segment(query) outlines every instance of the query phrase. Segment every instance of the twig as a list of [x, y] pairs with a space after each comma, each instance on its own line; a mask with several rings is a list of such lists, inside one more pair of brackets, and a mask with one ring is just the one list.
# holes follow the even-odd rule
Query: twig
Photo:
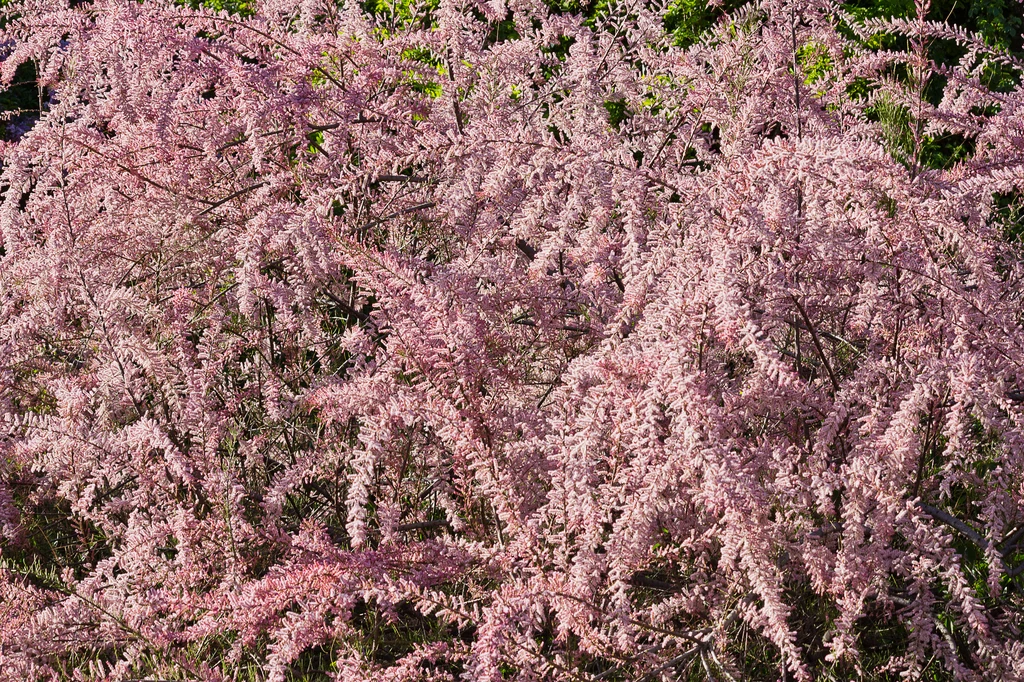
[[696, 645], [679, 655], [667, 661], [662, 665], [648, 672], [641, 680], [646, 680], [650, 679], [654, 676], [663, 671], [678, 664], [691, 657], [706, 645], [702, 643]]
[[1024, 526], [1021, 527], [1003, 540], [1000, 544], [1002, 548], [1001, 552], [1004, 557], [1013, 551], [1018, 542], [1024, 538]]
[[406, 532], [438, 528], [443, 527], [450, 528], [448, 520], [444, 519], [439, 520], [432, 520], [395, 525], [395, 530], [399, 532]]
[[359, 233], [377, 226], [393, 218], [420, 210], [431, 208], [435, 206], [435, 202], [431, 201], [415, 205], [411, 207], [394, 212], [383, 217], [366, 224], [359, 228]]
[[222, 199], [215, 202], [199, 213], [198, 212], [197, 217], [204, 215], [212, 211], [230, 201], [248, 192], [259, 188], [267, 184], [265, 180], [247, 187], [233, 193]]
[[790, 296], [804, 321], [811, 336], [816, 350], [827, 372], [835, 393], [840, 391], [840, 385], [832, 368], [827, 359], [817, 333], [808, 315], [803, 307], [795, 296]]
[[[858, 355], [863, 356], [863, 351], [854, 344], [843, 337], [827, 331], [822, 330], [818, 333], [823, 337], [832, 342], [846, 345]], [[788, 318], [783, 318], [785, 322], [797, 329], [801, 329], [806, 331], [810, 331], [802, 320]]]
[[629, 578], [628, 583], [633, 586], [653, 589], [671, 593], [678, 592], [682, 589], [679, 585], [649, 577], [642, 573], [636, 573]]
[[383, 175], [376, 178], [376, 182], [408, 182], [419, 183], [426, 182], [427, 178], [416, 176], [398, 174], [396, 175]]
[[936, 507], [919, 502], [917, 506], [934, 519], [940, 521], [957, 530], [969, 539], [983, 551], [987, 550], [990, 546], [989, 542], [963, 521]]
[[341, 308], [346, 313], [356, 318], [362, 322], [366, 322], [369, 316], [365, 313], [356, 309], [338, 297], [328, 290], [324, 289], [324, 294], [333, 302]]
[[530, 261], [534, 260], [537, 252], [538, 251], [522, 238], [516, 239], [515, 245]]
[[[940, 521], [957, 530], [970, 540], [984, 552], [991, 548], [995, 549], [992, 544], [963, 521], [936, 507], [922, 503], [918, 503], [919, 507], [934, 519]], [[1024, 561], [1011, 568], [1005, 565], [1005, 559], [1011, 552], [1022, 531], [1017, 531], [1003, 543], [1007, 546], [999, 553], [1004, 560], [1004, 565], [1007, 569], [1006, 574], [1011, 579], [1024, 572]]]

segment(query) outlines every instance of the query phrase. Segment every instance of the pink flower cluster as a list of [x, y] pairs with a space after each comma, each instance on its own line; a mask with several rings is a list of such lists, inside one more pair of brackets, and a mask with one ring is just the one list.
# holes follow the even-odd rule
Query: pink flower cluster
[[[681, 49], [665, 31], [660, 7], [613, 0], [588, 19], [533, 0], [437, 0], [368, 11], [355, 2], [263, 0], [244, 18], [160, 0], [16, 0], [4, 5], [2, 78], [34, 62], [46, 110], [30, 130], [2, 150], [0, 220], [0, 680], [492, 680], [759, 679], [842, 679], [878, 674], [988, 680], [1024, 678], [1024, 265], [1012, 221], [1024, 187], [1024, 93], [985, 87], [993, 68], [1019, 76], [1024, 65], [960, 30], [919, 20], [856, 23], [826, 0], [765, 0], [726, 17], [702, 43]], [[927, 149], [938, 140], [959, 140], [965, 152], [945, 169], [928, 164]], [[928, 47], [939, 40], [962, 46], [960, 64], [933, 64]]]

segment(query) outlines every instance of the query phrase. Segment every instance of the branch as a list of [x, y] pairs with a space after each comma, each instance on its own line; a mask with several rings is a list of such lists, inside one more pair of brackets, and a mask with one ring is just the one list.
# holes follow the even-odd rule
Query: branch
[[611, 273], [614, 282], [621, 293], [625, 293], [625, 288], [624, 283], [620, 275], [616, 270], [612, 269]]
[[[960, 532], [984, 552], [990, 548], [998, 550], [998, 546], [994, 546], [966, 523], [944, 511], [936, 507], [919, 502], [917, 506], [934, 519], [942, 522]], [[1013, 550], [1014, 546], [1024, 535], [1024, 527], [1003, 541], [1004, 548], [1000, 553], [1007, 577], [1014, 578], [1024, 572], [1024, 561], [1012, 568], [1007, 565], [1005, 560]]]
[[[72, 141], [86, 149], [103, 158], [113, 161], [119, 169], [148, 184], [174, 196], [180, 196], [180, 194], [169, 187], [149, 178], [131, 167], [125, 165], [105, 154], [87, 143], [72, 138]], [[193, 198], [202, 203], [209, 205], [213, 203], [208, 200], [198, 197]]]
[[395, 530], [399, 532], [407, 532], [419, 530], [424, 530], [444, 527], [450, 530], [449, 522], [445, 519], [433, 520], [400, 524], [394, 527]]
[[837, 394], [840, 390], [840, 386], [835, 374], [825, 355], [824, 351], [817, 333], [811, 322], [809, 317], [803, 307], [795, 296], [790, 296], [804, 321], [811, 336], [814, 346], [827, 372], [833, 388]]
[[984, 538], [966, 523], [944, 511], [933, 506], [919, 502], [918, 505], [920, 509], [936, 520], [940, 521], [957, 530], [985, 552], [992, 544]]
[[435, 202], [431, 201], [418, 204], [392, 213], [366, 224], [359, 228], [359, 232], [363, 232], [383, 223], [393, 218], [420, 210], [435, 207]]
[[362, 322], [366, 322], [369, 316], [365, 313], [356, 309], [325, 288], [324, 293], [329, 299], [340, 307], [346, 313], [356, 318]]
[[529, 260], [533, 261], [538, 251], [522, 238], [516, 239], [515, 245]]
[[631, 586], [653, 589], [665, 592], [673, 593], [678, 592], [682, 589], [679, 585], [649, 577], [644, 572], [639, 572], [632, 575], [627, 581]]
[[[840, 336], [830, 332], [822, 330], [818, 332], [824, 338], [834, 343], [846, 345], [859, 356], [865, 355], [862, 350], [850, 341]], [[807, 331], [813, 331], [801, 320], [787, 317], [782, 319], [795, 328]]]
[[401, 174], [395, 175], [385, 175], [379, 176], [376, 180], [376, 182], [408, 182], [419, 183], [426, 182], [428, 178]]
[[197, 214], [197, 217], [204, 215], [212, 211], [230, 201], [248, 192], [259, 188], [267, 184], [267, 181], [262, 181], [245, 188], [244, 188], [233, 193], [224, 198], [213, 203], [201, 212]]
[[1011, 553], [1014, 550], [1016, 545], [1024, 538], [1024, 525], [1003, 540], [1000, 544], [1002, 548], [1001, 552], [1004, 557]]

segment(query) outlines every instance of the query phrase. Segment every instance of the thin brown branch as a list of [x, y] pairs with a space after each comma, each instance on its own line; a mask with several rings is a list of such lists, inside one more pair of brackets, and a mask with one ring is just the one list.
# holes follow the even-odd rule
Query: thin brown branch
[[213, 203], [197, 215], [197, 217], [204, 215], [240, 196], [251, 191], [259, 188], [267, 184], [265, 181], [261, 181], [233, 193]]
[[818, 335], [809, 317], [804, 308], [795, 296], [791, 297], [806, 326], [812, 338], [813, 344], [828, 375], [834, 391], [838, 393], [840, 390], [840, 385], [836, 376], [826, 356]]

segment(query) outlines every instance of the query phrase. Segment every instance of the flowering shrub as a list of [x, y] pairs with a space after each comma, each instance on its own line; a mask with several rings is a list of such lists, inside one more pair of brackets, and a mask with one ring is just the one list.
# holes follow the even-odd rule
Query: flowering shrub
[[[961, 30], [919, 19], [854, 19], [823, 0], [766, 0], [731, 13], [698, 43], [684, 49], [664, 27], [664, 8], [614, 0], [582, 15], [534, 0], [442, 0], [409, 4], [259, 1], [234, 14], [162, 2], [17, 0], [5, 6], [3, 78], [32, 61], [46, 100], [41, 120], [3, 148], [0, 278], [0, 679], [265, 680], [1016, 679], [1024, 676], [1024, 350], [1019, 211], [1024, 179], [1024, 99], [1017, 84], [1023, 63]], [[936, 44], [958, 55], [951, 63], [929, 58]]]

